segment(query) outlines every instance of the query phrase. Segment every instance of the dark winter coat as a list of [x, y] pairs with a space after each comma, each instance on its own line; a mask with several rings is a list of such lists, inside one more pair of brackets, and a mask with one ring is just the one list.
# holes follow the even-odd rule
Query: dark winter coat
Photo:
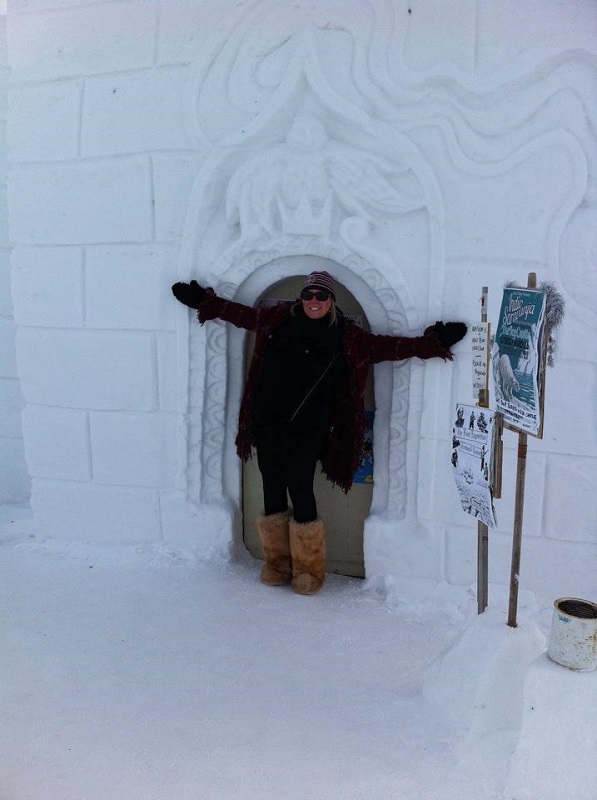
[[[364, 396], [370, 365], [384, 361], [398, 361], [416, 356], [422, 359], [437, 357], [452, 361], [450, 350], [441, 344], [430, 328], [420, 337], [407, 337], [372, 334], [340, 315], [342, 353], [349, 368], [343, 372], [344, 378], [336, 381], [331, 405], [329, 430], [325, 440], [321, 461], [323, 470], [329, 480], [338, 485], [346, 492], [351, 488], [364, 437], [365, 421]], [[253, 441], [252, 420], [253, 396], [261, 375], [269, 335], [289, 317], [293, 302], [282, 302], [270, 307], [251, 307], [218, 297], [212, 289], [207, 289], [206, 295], [197, 312], [198, 320], [202, 324], [209, 320], [220, 319], [243, 329], [255, 332], [256, 338], [254, 350], [241, 402], [238, 433], [236, 440], [237, 453], [242, 460], [250, 458]]]
[[253, 427], [257, 441], [259, 432], [273, 428], [282, 429], [294, 439], [309, 445], [311, 453], [315, 444], [322, 446], [329, 428], [329, 416], [336, 382], [342, 379], [342, 372], [348, 368], [342, 355], [342, 324], [330, 324], [330, 315], [317, 319], [311, 319], [305, 314], [302, 305], [298, 304], [289, 316], [269, 334], [260, 375], [252, 395]]

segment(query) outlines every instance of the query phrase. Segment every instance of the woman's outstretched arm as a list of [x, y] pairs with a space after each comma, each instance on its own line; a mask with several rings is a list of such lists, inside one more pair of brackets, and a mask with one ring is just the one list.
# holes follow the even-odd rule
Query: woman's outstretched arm
[[450, 348], [464, 337], [468, 330], [466, 324], [461, 322], [437, 322], [425, 329], [422, 336], [410, 337], [379, 335], [369, 334], [369, 349], [372, 363], [388, 360], [393, 361], [416, 357], [426, 360], [435, 357], [440, 357], [446, 360], [454, 360]]
[[204, 288], [194, 280], [189, 283], [177, 282], [172, 287], [172, 292], [178, 301], [191, 308], [197, 310], [197, 316], [200, 324], [213, 319], [221, 319], [243, 329], [254, 331], [261, 327], [265, 309], [258, 308], [227, 300], [218, 296], [211, 288]]

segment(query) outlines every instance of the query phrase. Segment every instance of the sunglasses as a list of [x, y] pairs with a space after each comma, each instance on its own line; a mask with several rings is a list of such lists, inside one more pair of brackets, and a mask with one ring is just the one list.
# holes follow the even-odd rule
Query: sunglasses
[[331, 296], [330, 292], [323, 290], [313, 290], [308, 288], [304, 288], [301, 292], [300, 296], [301, 300], [308, 301], [314, 299], [323, 302], [329, 300]]

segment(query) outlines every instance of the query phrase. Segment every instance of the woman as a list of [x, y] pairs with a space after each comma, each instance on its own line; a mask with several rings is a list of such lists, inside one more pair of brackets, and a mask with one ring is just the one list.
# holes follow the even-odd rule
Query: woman
[[[264, 512], [256, 521], [265, 561], [260, 580], [269, 585], [291, 584], [295, 592], [311, 595], [321, 589], [325, 574], [325, 526], [318, 517], [313, 485], [317, 461], [321, 461], [324, 474], [346, 492], [350, 491], [364, 436], [364, 394], [370, 364], [388, 360], [400, 360], [416, 356], [423, 359], [437, 357], [452, 361], [450, 346], [461, 340], [468, 330], [464, 323], [436, 323], [418, 337], [398, 337], [371, 334], [344, 317], [335, 304], [335, 280], [328, 272], [312, 272], [306, 279], [299, 300], [279, 303], [272, 307], [256, 308], [225, 300], [196, 282], [173, 284], [173, 295], [182, 303], [197, 310], [200, 324], [217, 318], [256, 333], [256, 342], [241, 404], [236, 444], [238, 455], [246, 461], [255, 445], [263, 484]], [[287, 508], [289, 495], [293, 512]]]

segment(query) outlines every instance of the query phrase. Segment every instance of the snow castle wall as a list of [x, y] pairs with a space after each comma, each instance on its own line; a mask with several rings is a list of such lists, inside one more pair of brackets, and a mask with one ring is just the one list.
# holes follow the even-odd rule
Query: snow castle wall
[[20, 504], [29, 501], [30, 482], [25, 459], [21, 415], [24, 403], [19, 383], [15, 350], [15, 325], [11, 292], [7, 200], [6, 196], [7, 164], [6, 131], [8, 104], [8, 85], [9, 73], [7, 47], [5, 9], [0, 3], [0, 503]]
[[[545, 439], [529, 443], [523, 560], [524, 586], [554, 595], [593, 593], [597, 550], [595, 382], [597, 365], [596, 320], [594, 86], [597, 16], [592, 0], [501, 3], [368, 0], [360, 3], [202, 2], [79, 2], [12, 0], [8, 16], [11, 80], [9, 136], [11, 166], [9, 212], [18, 376], [26, 404], [23, 415], [24, 443], [36, 520], [47, 535], [127, 542], [164, 540], [195, 543], [206, 552], [225, 550], [238, 538], [240, 472], [232, 444], [241, 384], [242, 336], [217, 324], [200, 329], [170, 296], [171, 282], [195, 276], [229, 296], [251, 303], [305, 253], [332, 262], [379, 332], [417, 332], [435, 318], [477, 320], [481, 285], [489, 285], [490, 317], [494, 322], [505, 280], [524, 282], [529, 271], [557, 283], [568, 301], [557, 366], [547, 377]], [[470, 344], [458, 345], [456, 364], [381, 365], [377, 370], [376, 486], [364, 537], [367, 576], [387, 588], [408, 578], [467, 585], [475, 579], [476, 522], [462, 514], [449, 469], [449, 423], [455, 401], [472, 402]], [[490, 580], [508, 581], [513, 504], [516, 437], [506, 433], [504, 497], [497, 505], [500, 528], [491, 538]]]

